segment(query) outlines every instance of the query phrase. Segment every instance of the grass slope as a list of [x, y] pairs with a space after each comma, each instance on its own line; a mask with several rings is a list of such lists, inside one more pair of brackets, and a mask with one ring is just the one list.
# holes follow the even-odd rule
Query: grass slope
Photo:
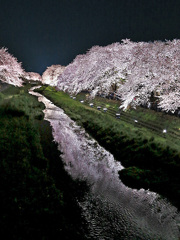
[[[180, 157], [179, 146], [180, 142], [179, 133], [180, 120], [178, 118], [161, 113], [157, 113], [151, 110], [138, 108], [137, 111], [133, 110], [123, 114], [121, 118], [116, 120], [114, 112], [112, 115], [112, 108], [118, 110], [117, 103], [99, 98], [94, 100], [96, 106], [99, 104], [111, 105], [111, 114], [103, 113], [103, 112], [89, 106], [89, 104], [81, 103], [72, 99], [66, 94], [62, 92], [57, 92], [51, 87], [43, 87], [37, 91], [39, 91], [58, 106], [64, 109], [67, 114], [80, 125], [84, 127], [99, 143], [113, 154], [126, 168], [119, 173], [121, 179], [125, 184], [134, 188], [143, 188], [155, 191], [166, 197], [175, 205], [179, 208], [180, 206], [180, 181], [179, 177], [180, 165]], [[168, 128], [168, 134], [163, 134], [162, 131], [165, 127]], [[142, 124], [138, 124], [134, 122], [134, 119], [138, 119]], [[77, 100], [82, 100], [83, 96], [77, 96]]]
[[77, 189], [85, 188], [84, 183], [73, 182], [64, 169], [57, 150], [57, 146], [53, 141], [52, 130], [48, 122], [43, 121], [43, 116], [42, 109], [44, 109], [44, 105], [38, 102], [37, 98], [28, 94], [29, 84], [21, 88], [9, 87], [0, 94], [0, 196], [0, 210], [1, 214], [0, 219], [0, 232], [7, 239], [85, 239], [82, 228], [82, 220], [80, 214], [80, 210], [76, 202], [76, 197], [83, 197], [83, 191], [78, 193]]

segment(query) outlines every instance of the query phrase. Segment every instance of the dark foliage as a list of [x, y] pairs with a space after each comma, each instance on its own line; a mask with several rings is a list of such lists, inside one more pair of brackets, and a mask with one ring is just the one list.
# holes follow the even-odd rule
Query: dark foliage
[[[84, 235], [85, 223], [82, 225], [81, 213], [77, 203], [76, 199], [82, 197], [86, 189], [85, 183], [74, 182], [64, 169], [57, 146], [53, 141], [52, 134], [52, 130], [48, 122], [40, 120], [36, 120], [42, 111], [44, 105], [38, 103], [37, 99], [27, 94], [27, 90], [21, 93], [15, 88], [11, 87], [8, 91], [12, 95], [15, 90], [17, 96], [6, 100], [8, 94], [4, 93], [1, 103], [0, 110], [0, 208], [0, 232], [4, 239], [85, 239]], [[76, 190], [79, 186], [79, 191]]]

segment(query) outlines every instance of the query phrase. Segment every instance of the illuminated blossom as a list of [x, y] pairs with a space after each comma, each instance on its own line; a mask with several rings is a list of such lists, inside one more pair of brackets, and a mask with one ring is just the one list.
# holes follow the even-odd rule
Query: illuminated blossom
[[[118, 95], [121, 100], [121, 108], [125, 109], [130, 106], [135, 107], [142, 104], [147, 104], [150, 102], [150, 98], [153, 94], [158, 98], [159, 106], [165, 111], [169, 111], [173, 112], [180, 107], [180, 96], [179, 92], [180, 86], [180, 40], [167, 41], [163, 42], [159, 41], [151, 42], [131, 42], [128, 38], [119, 43], [115, 43], [104, 47], [96, 46], [92, 47], [86, 54], [79, 55], [74, 59], [72, 63], [68, 65], [58, 79], [57, 88], [60, 90], [66, 91], [72, 94], [77, 94], [84, 90], [90, 90], [92, 98], [98, 93], [102, 93], [107, 96], [112, 90]], [[156, 96], [157, 91], [159, 94]]]
[[25, 72], [25, 74], [23, 76], [25, 79], [31, 81], [29, 80], [34, 81], [42, 81], [42, 78], [40, 74], [39, 73], [31, 72]]
[[43, 84], [47, 84], [53, 86], [57, 86], [58, 78], [63, 72], [65, 69], [65, 67], [60, 65], [53, 65], [49, 67], [47, 67], [47, 68], [43, 74], [42, 77], [42, 82]]
[[17, 59], [10, 54], [8, 53], [6, 48], [1, 48], [0, 51], [0, 81], [17, 86], [22, 86], [23, 81], [22, 80], [20, 77], [24, 74], [24, 70], [22, 68], [21, 63], [18, 62]]

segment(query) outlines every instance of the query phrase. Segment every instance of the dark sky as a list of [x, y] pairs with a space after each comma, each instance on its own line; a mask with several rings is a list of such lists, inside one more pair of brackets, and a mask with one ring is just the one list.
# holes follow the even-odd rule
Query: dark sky
[[115, 42], [119, 42], [124, 38], [129, 38], [134, 41], [171, 40], [175, 38], [180, 38], [180, 0], [42, 0], [0, 0], [0, 47], [7, 47], [9, 52], [15, 56], [22, 63], [25, 70], [42, 73], [49, 65], [56, 64], [67, 65], [74, 59], [76, 55], [84, 53], [94, 45], [99, 45], [104, 46]]

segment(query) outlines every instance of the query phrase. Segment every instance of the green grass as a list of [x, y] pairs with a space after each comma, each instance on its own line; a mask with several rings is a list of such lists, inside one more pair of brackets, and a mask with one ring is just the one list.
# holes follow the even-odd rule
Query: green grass
[[84, 239], [80, 229], [81, 223], [80, 209], [77, 205], [76, 199], [84, 194], [78, 190], [86, 187], [83, 183], [75, 182], [68, 175], [65, 171], [59, 155], [61, 154], [57, 150], [57, 146], [53, 141], [52, 130], [48, 122], [43, 121], [43, 113], [44, 105], [38, 102], [37, 98], [28, 94], [28, 89], [32, 86], [28, 84], [21, 88], [11, 86], [0, 94], [0, 196], [0, 210], [1, 214], [0, 219], [0, 233], [10, 239], [80, 239]]
[[[143, 121], [149, 124], [153, 124], [162, 129], [166, 128], [169, 131], [176, 129], [179, 133], [180, 123], [180, 118], [179, 118], [175, 116], [169, 115], [163, 112], [156, 112], [153, 110], [147, 109], [140, 107], [135, 108], [137, 109], [131, 109], [127, 110], [124, 114], [132, 119], [136, 119], [142, 121]], [[98, 105], [106, 107], [117, 112], [119, 111], [120, 101], [114, 100], [110, 100], [106, 98], [96, 97], [92, 100], [87, 100], [86, 95], [86, 93], [81, 93], [76, 96], [77, 101], [78, 100], [85, 100], [85, 103], [88, 104], [92, 101], [96, 106]]]
[[[51, 87], [46, 87], [44, 93], [48, 97], [52, 99], [54, 103], [58, 104], [61, 107], [70, 115], [72, 119], [79, 122], [79, 124], [89, 118], [95, 118], [89, 121], [99, 121], [103, 128], [110, 128], [117, 132], [121, 133], [122, 131], [131, 138], [142, 138], [149, 139], [153, 138], [155, 142], [156, 142], [165, 146], [169, 146], [179, 151], [180, 140], [179, 128], [180, 126], [180, 119], [176, 117], [167, 115], [168, 114], [156, 112], [152, 110], [142, 108], [138, 108], [135, 110], [132, 109], [125, 113], [126, 118], [115, 119], [115, 114], [119, 109], [119, 103], [114, 100], [110, 100], [98, 97], [91, 101], [86, 101], [83, 105], [79, 100], [85, 99], [85, 93], [82, 93], [77, 96], [76, 100], [72, 100], [69, 95], [62, 92], [57, 92]], [[89, 102], [92, 102], [96, 105], [105, 106], [110, 105], [109, 109], [114, 109], [114, 114], [105, 113], [89, 106]], [[168, 132], [176, 130], [176, 133], [179, 134], [179, 137], [174, 136], [169, 134], [163, 134], [162, 130], [166, 128]], [[152, 129], [145, 126], [148, 125], [156, 127], [158, 131], [152, 131]], [[147, 125], [141, 125], [135, 123], [134, 120], [135, 119]], [[127, 118], [131, 120], [127, 121]]]
[[[64, 109], [65, 113], [82, 126], [104, 147], [114, 155], [116, 160], [119, 160], [127, 168], [120, 172], [121, 179], [128, 185], [137, 188], [143, 187], [159, 193], [166, 197], [174, 204], [178, 207], [180, 207], [180, 181], [179, 177], [180, 165], [180, 151], [179, 147], [180, 141], [178, 136], [174, 138], [173, 133], [164, 135], [160, 132], [156, 131], [160, 127], [168, 127], [168, 131], [173, 130], [174, 128], [179, 126], [179, 119], [162, 113], [157, 113], [151, 110], [138, 108], [137, 111], [131, 110], [126, 113], [130, 119], [137, 118], [146, 122], [155, 124], [155, 132], [150, 128], [136, 124], [132, 121], [127, 121], [127, 117], [123, 119], [117, 119], [113, 116], [109, 115], [87, 105], [79, 102], [82, 98], [83, 95], [78, 96], [76, 101], [72, 99], [66, 94], [62, 92], [57, 92], [51, 87], [43, 87], [37, 91], [39, 91], [58, 106]], [[116, 107], [117, 103], [113, 103], [113, 101], [109, 101], [109, 105]], [[99, 99], [98, 97], [97, 103], [104, 103], [104, 99]], [[108, 99], [104, 104], [108, 105]]]
[[1, 93], [0, 102], [0, 111], [13, 112], [20, 112], [28, 117], [29, 117], [32, 119], [43, 119], [43, 115], [42, 110], [44, 107], [44, 105], [43, 104], [38, 102], [36, 97], [29, 95], [28, 90], [29, 89], [31, 85], [30, 84], [26, 84], [25, 86], [20, 88], [11, 86]]
[[[130, 109], [125, 112], [121, 111], [121, 115], [120, 122], [128, 126], [129, 130], [133, 132], [137, 132], [138, 135], [142, 134], [149, 138], [153, 137], [158, 143], [169, 146], [179, 151], [180, 139], [180, 118], [175, 116], [169, 115], [163, 112], [156, 112], [153, 110], [147, 109], [140, 107], [135, 108], [137, 109]], [[95, 97], [95, 100], [86, 100], [86, 93], [80, 93], [76, 98], [78, 102], [78, 100], [85, 100], [85, 104], [87, 105], [91, 102], [93, 102], [95, 106], [99, 105], [103, 107], [107, 107], [109, 111], [105, 114], [107, 115], [109, 114], [114, 117], [116, 112], [120, 112], [119, 108], [120, 102], [116, 100], [109, 100], [105, 98]], [[163, 129], [167, 130], [168, 134], [163, 134]], [[138, 120], [137, 124], [134, 124], [133, 120]], [[127, 125], [127, 120], [130, 124]], [[136, 130], [138, 126], [138, 131]], [[131, 135], [130, 131], [129, 135]]]

